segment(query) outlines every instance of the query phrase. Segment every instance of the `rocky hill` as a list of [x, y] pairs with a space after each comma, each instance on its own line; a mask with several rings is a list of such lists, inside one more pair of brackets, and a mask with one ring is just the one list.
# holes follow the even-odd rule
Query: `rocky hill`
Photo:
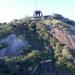
[[55, 14], [50, 17], [40, 20], [36, 20], [36, 21], [31, 19], [30, 17], [26, 17], [19, 20], [16, 20], [16, 19], [8, 23], [0, 23], [0, 74], [3, 75], [75, 75], [75, 22], [69, 19], [65, 18], [62, 16], [58, 14]]

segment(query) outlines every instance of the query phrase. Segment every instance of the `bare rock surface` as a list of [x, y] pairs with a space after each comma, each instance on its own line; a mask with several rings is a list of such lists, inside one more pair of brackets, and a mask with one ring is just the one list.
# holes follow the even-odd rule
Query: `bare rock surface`
[[0, 50], [0, 57], [9, 56], [15, 56], [20, 54], [21, 52], [22, 54], [22, 49], [21, 51], [22, 48], [27, 46], [27, 42], [21, 39], [17, 38], [15, 34], [12, 34], [10, 35], [6, 38], [0, 41], [3, 43], [7, 43], [8, 45], [9, 46]]
[[63, 30], [64, 29], [57, 28], [53, 28], [50, 33], [57, 39], [62, 43], [64, 44], [71, 49], [75, 49], [75, 44], [74, 39], [70, 36], [72, 35], [70, 35]]

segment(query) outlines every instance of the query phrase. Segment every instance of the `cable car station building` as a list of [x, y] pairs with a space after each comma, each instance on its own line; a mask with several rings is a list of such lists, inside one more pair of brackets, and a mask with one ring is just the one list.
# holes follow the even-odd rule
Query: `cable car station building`
[[42, 11], [38, 10], [34, 11], [33, 15], [32, 20], [39, 20], [43, 19], [52, 18], [52, 16], [48, 15], [43, 16]]

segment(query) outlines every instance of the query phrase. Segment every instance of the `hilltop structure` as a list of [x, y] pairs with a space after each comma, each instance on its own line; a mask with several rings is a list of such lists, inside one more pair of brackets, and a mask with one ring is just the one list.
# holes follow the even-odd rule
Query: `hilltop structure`
[[47, 18], [52, 19], [52, 16], [50, 15], [43, 15], [42, 11], [40, 10], [35, 10], [33, 14], [32, 20], [36, 20], [45, 19], [49, 19]]

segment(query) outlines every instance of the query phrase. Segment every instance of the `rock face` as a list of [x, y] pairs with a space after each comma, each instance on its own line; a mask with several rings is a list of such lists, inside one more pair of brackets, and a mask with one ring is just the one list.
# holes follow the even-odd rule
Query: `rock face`
[[6, 48], [1, 49], [0, 52], [0, 57], [9, 56], [15, 56], [20, 54], [21, 52], [22, 54], [22, 49], [21, 51], [22, 48], [27, 46], [27, 42], [22, 40], [22, 39], [17, 38], [15, 34], [11, 34], [11, 35], [7, 37], [7, 38], [2, 40], [1, 42], [3, 43], [7, 43], [8, 45], [8, 47]]
[[75, 49], [75, 43], [71, 36], [72, 35], [70, 35], [63, 30], [64, 29], [57, 28], [53, 28], [50, 33], [57, 39], [62, 43], [64, 44], [71, 49]]

